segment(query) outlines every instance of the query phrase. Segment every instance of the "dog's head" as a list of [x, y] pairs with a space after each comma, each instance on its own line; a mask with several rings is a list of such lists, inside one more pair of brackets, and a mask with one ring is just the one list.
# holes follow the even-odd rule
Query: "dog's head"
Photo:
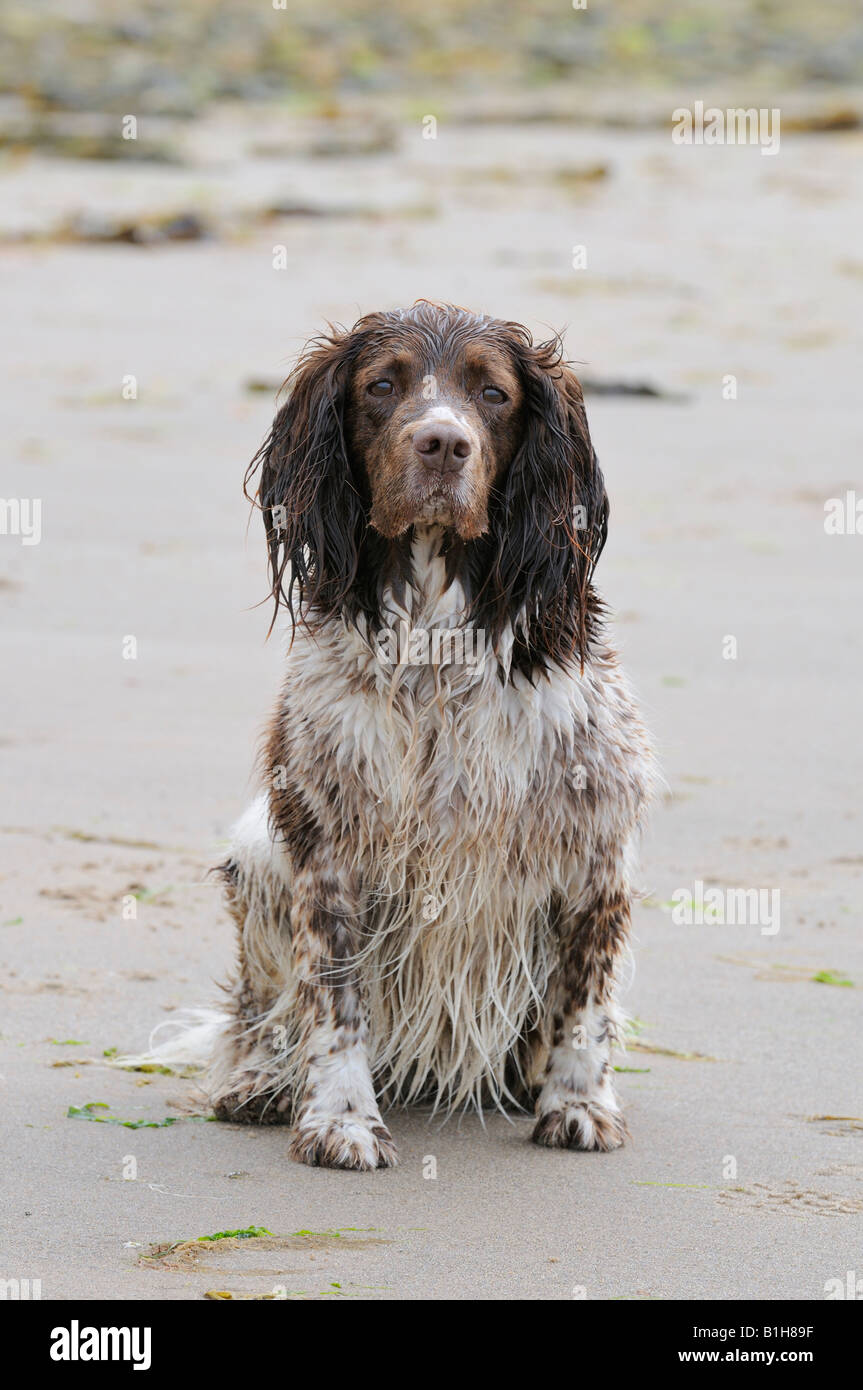
[[438, 526], [467, 593], [472, 618], [490, 629], [495, 640], [509, 622], [526, 652], [525, 666], [586, 655], [591, 611], [590, 577], [605, 540], [609, 505], [588, 432], [579, 381], [563, 360], [558, 338], [535, 346], [525, 327], [421, 300], [409, 309], [367, 315], [348, 331], [333, 331], [311, 343], [286, 384], [289, 394], [246, 479], [261, 467], [258, 495], [267, 527], [273, 594], [293, 615], [311, 623], [334, 613], [377, 619], [388, 570], [404, 570], [414, 526]]

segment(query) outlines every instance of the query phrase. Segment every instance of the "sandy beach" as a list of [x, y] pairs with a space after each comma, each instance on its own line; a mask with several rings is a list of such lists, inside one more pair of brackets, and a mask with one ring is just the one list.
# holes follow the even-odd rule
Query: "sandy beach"
[[[41, 1281], [42, 1298], [198, 1299], [209, 1289], [313, 1299], [824, 1299], [827, 1282], [863, 1270], [863, 1122], [859, 1054], [863, 977], [860, 710], [863, 535], [825, 533], [825, 503], [862, 487], [859, 367], [863, 318], [862, 133], [785, 133], [776, 158], [754, 147], [676, 148], [666, 128], [441, 120], [435, 141], [423, 139], [421, 117], [395, 119], [385, 148], [315, 157], [289, 146], [277, 116], [217, 109], [189, 130], [184, 163], [116, 165], [35, 153], [5, 162], [0, 180], [6, 413], [2, 496], [41, 500], [41, 539], [0, 535], [2, 812], [0, 895], [4, 1141], [0, 1277]], [[632, 977], [622, 1000], [634, 1021], [617, 1078], [632, 1137], [610, 1156], [535, 1150], [528, 1117], [466, 1116], [443, 1125], [417, 1112], [390, 1116], [401, 1166], [369, 1175], [306, 1169], [288, 1161], [285, 1131], [214, 1124], [190, 1079], [107, 1069], [104, 1054], [137, 1048], [180, 1007], [211, 1002], [232, 964], [232, 928], [209, 870], [248, 796], [255, 743], [279, 682], [279, 637], [269, 639], [263, 533], [242, 496], [242, 476], [271, 419], [275, 391], [303, 342], [324, 324], [421, 297], [455, 301], [565, 335], [587, 383], [654, 387], [657, 395], [587, 392], [589, 419], [611, 498], [613, 524], [596, 578], [658, 747], [667, 785], [643, 846]], [[779, 928], [675, 922], [671, 905], [697, 886], [779, 891]], [[183, 1249], [195, 1237], [253, 1226], [274, 1237]], [[158, 231], [184, 217], [188, 240]]]

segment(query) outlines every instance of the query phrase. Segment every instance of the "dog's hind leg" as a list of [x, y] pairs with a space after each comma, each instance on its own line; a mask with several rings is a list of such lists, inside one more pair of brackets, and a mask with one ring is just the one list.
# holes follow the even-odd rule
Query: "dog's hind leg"
[[157, 1066], [200, 1072], [200, 1083], [220, 1120], [260, 1124], [291, 1122], [293, 1068], [297, 1031], [291, 963], [290, 914], [291, 892], [290, 864], [282, 846], [271, 837], [265, 795], [253, 802], [235, 827], [230, 853], [218, 870], [224, 883], [227, 905], [238, 930], [238, 969], [225, 990], [228, 999], [219, 1007], [184, 1010], [154, 1029], [147, 1052], [113, 1059], [120, 1067]]
[[261, 1124], [290, 1123], [292, 1117], [294, 1074], [297, 1034], [290, 926], [291, 894], [291, 867], [282, 845], [271, 836], [266, 795], [253, 802], [235, 828], [229, 856], [218, 869], [224, 884], [226, 904], [237, 928], [237, 969], [226, 991], [230, 1000], [206, 1072], [205, 1083], [218, 1118], [234, 1122]]

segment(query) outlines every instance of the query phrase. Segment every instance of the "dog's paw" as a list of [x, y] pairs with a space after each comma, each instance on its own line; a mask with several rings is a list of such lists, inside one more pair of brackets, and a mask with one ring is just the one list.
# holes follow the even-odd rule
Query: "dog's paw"
[[532, 1135], [532, 1141], [542, 1147], [607, 1152], [621, 1146], [628, 1134], [623, 1115], [616, 1109], [602, 1103], [586, 1100], [581, 1102], [572, 1102], [540, 1114]]
[[352, 1111], [339, 1116], [326, 1116], [316, 1113], [301, 1117], [297, 1123], [290, 1147], [290, 1156], [295, 1160], [309, 1165], [365, 1171], [397, 1166], [397, 1152], [389, 1131], [377, 1115], [364, 1116]]

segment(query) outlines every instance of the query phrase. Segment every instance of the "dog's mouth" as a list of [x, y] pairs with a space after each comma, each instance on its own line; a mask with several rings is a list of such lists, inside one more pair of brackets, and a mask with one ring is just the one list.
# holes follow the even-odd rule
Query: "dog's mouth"
[[416, 520], [438, 520], [450, 523], [463, 516], [467, 509], [467, 500], [464, 476], [461, 472], [454, 471], [439, 474], [429, 475], [417, 481], [413, 489], [412, 502], [416, 509]]
[[448, 498], [457, 499], [463, 492], [463, 475], [459, 472], [454, 472], [437, 475], [431, 475], [421, 484], [417, 490], [423, 501], [429, 498]]
[[474, 538], [486, 530], [487, 518], [474, 477], [469, 469], [440, 471], [409, 467], [402, 478], [400, 486], [381, 489], [373, 500], [370, 521], [373, 528], [390, 537], [404, 534], [411, 526], [418, 524], [433, 524], [452, 529], [465, 540]]
[[413, 522], [436, 522], [446, 525], [452, 525], [455, 520], [455, 513], [452, 505], [444, 495], [437, 494], [427, 498], [419, 507]]

